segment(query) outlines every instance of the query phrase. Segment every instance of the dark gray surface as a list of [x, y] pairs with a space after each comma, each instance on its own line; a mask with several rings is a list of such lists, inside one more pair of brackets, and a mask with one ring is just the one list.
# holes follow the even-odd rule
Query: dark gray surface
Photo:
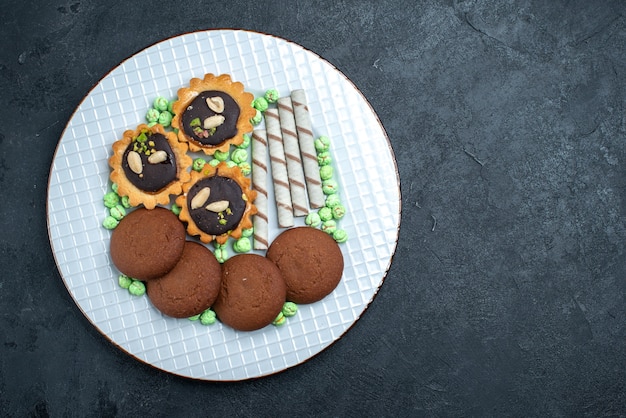
[[[102, 1], [60, 2], [4, 1], [0, 10], [0, 87], [3, 112], [0, 130], [0, 183], [3, 190], [0, 295], [0, 411], [6, 416], [317, 416], [626, 416], [626, 268], [625, 264], [626, 8], [624, 1], [383, 1], [172, 2]], [[324, 57], [350, 78], [366, 96], [384, 124], [397, 159], [401, 179], [403, 211], [398, 249], [385, 282], [371, 307], [343, 338], [307, 363], [270, 377], [238, 383], [210, 383], [171, 376], [137, 361], [110, 344], [80, 313], [64, 286], [54, 262], [47, 235], [45, 207], [48, 172], [59, 137], [71, 114], [91, 87], [122, 60], [161, 39], [194, 30], [231, 27], [261, 31], [292, 40]]]

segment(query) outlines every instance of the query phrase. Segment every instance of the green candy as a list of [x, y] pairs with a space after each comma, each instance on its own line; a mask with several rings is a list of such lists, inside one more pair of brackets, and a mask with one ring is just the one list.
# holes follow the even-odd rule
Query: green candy
[[332, 235], [337, 229], [336, 221], [332, 220], [327, 220], [329, 221], [325, 221], [322, 225], [321, 230], [327, 233]]
[[250, 145], [251, 141], [251, 136], [248, 134], [242, 134], [243, 142], [235, 147], [239, 148], [246, 148]]
[[319, 166], [325, 166], [331, 164], [332, 160], [332, 159], [329, 152], [325, 151], [318, 154], [317, 158]]
[[345, 230], [341, 229], [336, 229], [332, 234], [333, 239], [337, 242], [339, 243], [343, 243], [347, 241], [348, 237], [348, 236]]
[[165, 97], [159, 96], [154, 100], [153, 104], [153, 108], [159, 111], [167, 111], [168, 109], [169, 102]]
[[226, 163], [227, 167], [231, 168], [237, 166], [237, 163], [234, 162], [229, 160], [230, 161], [226, 161]]
[[121, 203], [124, 208], [127, 209], [133, 206], [130, 204], [130, 200], [128, 196], [122, 196], [121, 199]]
[[116, 206], [110, 209], [109, 211], [111, 216], [117, 220], [120, 221], [126, 214], [125, 208], [121, 205], [116, 205]]
[[238, 253], [245, 253], [250, 251], [251, 249], [251, 243], [250, 239], [246, 237], [242, 237], [234, 242], [233, 245], [233, 250]]
[[132, 295], [136, 296], [140, 296], [144, 294], [145, 294], [146, 289], [145, 288], [145, 284], [142, 282], [138, 280], [133, 280], [128, 289], [128, 290]]
[[241, 162], [243, 163], [239, 163], [238, 166], [242, 172], [245, 177], [251, 173], [251, 167], [249, 163], [247, 162]]
[[196, 321], [200, 319], [201, 314], [198, 314], [194, 315], [188, 318], [188, 320], [192, 321]]
[[175, 102], [175, 100], [171, 100], [168, 102], [167, 111], [169, 112], [173, 115], [175, 114], [173, 110], [173, 105]]
[[340, 204], [340, 199], [338, 195], [336, 194], [327, 195], [327, 196], [325, 200], [325, 206], [331, 208], [332, 208]]
[[334, 194], [337, 192], [338, 188], [338, 184], [335, 180], [329, 179], [331, 180], [326, 180], [322, 182], [322, 189], [324, 194], [329, 195]]
[[154, 108], [152, 108], [147, 111], [145, 118], [146, 117], [147, 122], [152, 123], [156, 123], [158, 120], [160, 115], [160, 111]]
[[320, 178], [323, 180], [328, 180], [332, 178], [334, 173], [334, 168], [330, 165], [323, 165], [325, 166], [321, 166], [319, 171], [320, 173]]
[[305, 224], [312, 227], [318, 227], [321, 222], [321, 218], [319, 214], [314, 212], [310, 212], [305, 218]]
[[214, 153], [213, 157], [219, 161], [226, 161], [229, 157], [229, 152], [227, 151], [222, 151], [218, 150]]
[[324, 207], [319, 209], [317, 213], [321, 221], [324, 222], [332, 219], [333, 218], [332, 211], [329, 207]]
[[274, 103], [278, 100], [279, 96], [279, 92], [275, 89], [270, 89], [265, 92], [264, 96], [265, 100], [269, 103]]
[[318, 153], [328, 151], [330, 146], [330, 139], [326, 136], [321, 136], [315, 140], [314, 143], [315, 148]]
[[118, 205], [119, 203], [119, 197], [116, 192], [109, 192], [104, 195], [103, 199], [104, 205], [108, 208], [112, 208]]
[[105, 229], [111, 230], [115, 228], [116, 228], [119, 223], [120, 222], [113, 217], [109, 215], [104, 219], [103, 224], [102, 224]]
[[116, 193], [116, 194], [118, 193], [118, 189], [119, 187], [116, 183], [112, 183], [111, 187], [112, 191]]
[[242, 237], [249, 237], [253, 236], [254, 230], [253, 228], [247, 228], [242, 230]]
[[296, 315], [297, 309], [298, 309], [296, 304], [292, 302], [285, 302], [285, 303], [282, 309], [282, 314], [286, 317], [292, 317]]
[[149, 122], [147, 125], [148, 127], [152, 127], [156, 125], [159, 122], [157, 121], [153, 122]]
[[257, 109], [256, 108], [256, 112], [255, 116], [250, 119], [250, 122], [255, 126], [259, 125], [262, 121], [263, 120], [263, 116], [261, 112]]
[[165, 127], [171, 126], [170, 125], [173, 117], [171, 113], [166, 110], [163, 110], [165, 111], [161, 112], [158, 118], [158, 123]]
[[339, 204], [331, 208], [333, 216], [334, 219], [338, 220], [344, 217], [346, 212], [346, 210], [344, 206], [340, 204]]
[[171, 207], [171, 211], [177, 216], [179, 215], [182, 209], [182, 208], [175, 203], [173, 203]]
[[193, 161], [192, 168], [193, 170], [199, 172], [200, 172], [206, 163], [206, 162], [207, 161], [202, 158], [197, 158]]
[[282, 312], [279, 312], [279, 313], [275, 319], [272, 323], [273, 325], [277, 326], [281, 326], [286, 322], [286, 318]]
[[214, 254], [218, 262], [223, 263], [228, 259], [228, 253], [226, 249], [227, 248], [217, 248], [214, 250]]
[[199, 318], [202, 325], [211, 325], [215, 323], [216, 321], [216, 316], [215, 312], [210, 309], [206, 310], [200, 314]]
[[244, 149], [236, 149], [232, 152], [231, 156], [231, 160], [236, 163], [239, 164], [248, 160], [248, 152]]
[[133, 281], [134, 280], [126, 275], [122, 274], [118, 276], [118, 282], [119, 286], [125, 289], [128, 289], [132, 283]]
[[216, 167], [220, 162], [221, 161], [216, 158], [214, 158], [208, 162], [209, 165], [213, 167]]
[[254, 100], [252, 104], [254, 108], [261, 112], [264, 112], [268, 107], [268, 101], [263, 97], [259, 97]]

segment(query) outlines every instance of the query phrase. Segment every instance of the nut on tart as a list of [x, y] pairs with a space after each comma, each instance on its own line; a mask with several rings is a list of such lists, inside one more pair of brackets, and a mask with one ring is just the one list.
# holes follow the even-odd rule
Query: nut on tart
[[135, 130], [126, 130], [121, 138], [112, 145], [113, 155], [109, 158], [108, 163], [112, 170], [110, 174], [110, 180], [118, 186], [118, 195], [129, 197], [129, 203], [133, 206], [143, 205], [146, 209], [153, 209], [158, 205], [165, 205], [170, 203], [170, 195], [179, 195], [182, 191], [182, 184], [188, 181], [190, 177], [188, 170], [192, 163], [192, 158], [187, 155], [187, 144], [179, 142], [175, 133], [165, 131], [162, 125], [156, 124], [150, 127], [145, 124], [139, 124]]
[[252, 228], [251, 216], [257, 213], [257, 208], [253, 203], [258, 193], [251, 188], [251, 180], [244, 176], [240, 168], [236, 166], [229, 167], [228, 163], [222, 162], [215, 167], [207, 163], [200, 172], [191, 171], [191, 180], [183, 185], [183, 194], [176, 199], [176, 204], [181, 208], [179, 219], [187, 224], [187, 231], [190, 236], [198, 236], [203, 243], [208, 243], [214, 240], [220, 244], [226, 243], [229, 237], [236, 239], [240, 238], [244, 229]]
[[210, 73], [201, 78], [192, 78], [188, 87], [180, 88], [177, 93], [179, 97], [172, 107], [174, 115], [171, 123], [172, 127], [178, 130], [179, 141], [188, 143], [190, 152], [202, 151], [207, 155], [212, 155], [218, 150], [223, 152], [228, 151], [230, 145], [240, 145], [243, 141], [243, 134], [251, 132], [253, 128], [250, 119], [254, 117], [256, 112], [252, 105], [254, 95], [245, 91], [242, 83], [232, 81], [230, 76], [226, 74], [216, 76]]

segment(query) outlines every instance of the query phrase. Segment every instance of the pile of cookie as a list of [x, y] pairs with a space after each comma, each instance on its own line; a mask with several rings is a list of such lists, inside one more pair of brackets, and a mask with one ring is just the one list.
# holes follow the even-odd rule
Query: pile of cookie
[[[314, 139], [304, 91], [298, 90], [283, 98], [273, 89], [257, 99], [227, 75], [206, 74], [202, 79], [195, 78], [177, 92], [177, 99], [169, 102], [158, 98], [147, 114], [148, 123], [127, 131], [113, 145], [113, 154], [110, 159], [112, 189], [103, 199], [110, 212], [102, 225], [112, 231], [110, 245], [111, 260], [120, 273], [119, 284], [135, 295], [147, 294], [154, 307], [167, 316], [200, 320], [205, 325], [217, 320], [237, 330], [253, 331], [271, 324], [280, 325], [297, 312], [297, 305], [317, 302], [332, 292], [342, 279], [343, 257], [338, 244], [346, 240], [346, 233], [336, 227], [336, 221], [344, 216], [345, 210], [337, 195], [337, 182], [333, 179], [327, 137]], [[284, 228], [271, 243], [268, 239], [268, 158], [270, 164], [279, 228]], [[238, 254], [228, 258], [226, 247], [229, 242]], [[306, 226], [295, 226], [294, 217], [304, 217]], [[248, 253], [252, 248], [263, 251], [264, 255]], [[200, 157], [192, 158], [192, 153], [208, 156], [209, 160]], [[266, 129], [256, 128], [264, 120]], [[246, 151], [252, 144], [252, 156]]]

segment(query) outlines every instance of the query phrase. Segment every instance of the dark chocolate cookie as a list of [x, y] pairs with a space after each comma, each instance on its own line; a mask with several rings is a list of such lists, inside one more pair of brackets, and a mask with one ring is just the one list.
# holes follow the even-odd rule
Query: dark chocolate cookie
[[286, 293], [285, 283], [277, 266], [265, 257], [254, 254], [240, 254], [227, 259], [222, 266], [222, 280], [220, 292], [212, 308], [221, 322], [237, 330], [244, 331], [254, 331], [272, 323], [279, 313], [284, 305]]
[[144, 281], [151, 280], [163, 276], [175, 266], [181, 256], [186, 238], [185, 227], [170, 210], [160, 207], [149, 210], [144, 208], [136, 209], [124, 217], [113, 231], [110, 242], [110, 254], [113, 262], [119, 271], [130, 277]]
[[344, 264], [343, 256], [339, 247], [335, 240], [325, 232], [315, 228], [306, 226], [289, 229], [281, 233], [271, 244], [267, 252], [267, 258], [274, 262], [280, 270], [287, 286], [287, 300], [301, 304], [313, 303], [320, 300], [332, 292], [341, 280]]
[[187, 318], [201, 313], [212, 305], [220, 291], [221, 273], [221, 266], [211, 251], [204, 246], [192, 241], [187, 241], [180, 259], [173, 269], [161, 277], [147, 282], [146, 287], [148, 296], [155, 307], [163, 313], [169, 316], [179, 318]]

